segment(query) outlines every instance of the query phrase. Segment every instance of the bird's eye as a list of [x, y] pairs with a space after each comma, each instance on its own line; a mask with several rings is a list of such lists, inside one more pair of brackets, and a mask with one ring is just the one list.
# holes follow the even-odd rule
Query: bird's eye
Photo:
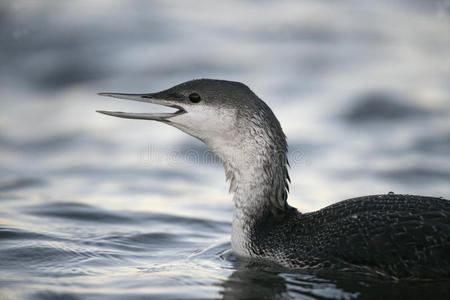
[[191, 93], [189, 96], [189, 100], [194, 103], [197, 103], [201, 101], [201, 98], [199, 94], [197, 93]]

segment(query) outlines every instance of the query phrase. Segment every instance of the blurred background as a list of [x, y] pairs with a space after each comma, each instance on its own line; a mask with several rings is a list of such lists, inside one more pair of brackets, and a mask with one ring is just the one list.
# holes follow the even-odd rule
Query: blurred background
[[[152, 105], [98, 97], [97, 92], [155, 92], [194, 78], [217, 78], [244, 82], [273, 109], [288, 137], [292, 180], [289, 203], [303, 211], [311, 211], [347, 198], [390, 192], [450, 197], [450, 2], [446, 0], [318, 1], [35, 1], [0, 1], [0, 207], [2, 223], [12, 227], [31, 228], [39, 222], [17, 207], [67, 202], [114, 211], [152, 212], [188, 216], [204, 216], [228, 223], [231, 218], [231, 199], [222, 167], [199, 142], [175, 129], [156, 122], [112, 118], [96, 113], [97, 109], [143, 112], [162, 110]], [[71, 209], [66, 216], [74, 216]]]
[[390, 192], [450, 197], [450, 66], [449, 1], [349, 1], [337, 4], [330, 1], [114, 1], [79, 1], [65, 2], [43, 1], [3, 1], [0, 6], [0, 97], [2, 112], [0, 123], [0, 190], [53, 197], [85, 199], [108, 197], [121, 199], [123, 195], [147, 199], [145, 205], [169, 205], [175, 198], [208, 198], [210, 203], [219, 200], [230, 201], [221, 165], [203, 159], [204, 149], [201, 143], [173, 128], [152, 122], [114, 119], [95, 113], [96, 109], [142, 112], [161, 109], [153, 106], [98, 97], [96, 92], [154, 92], [193, 78], [217, 78], [244, 82], [272, 108], [282, 124], [290, 146], [292, 188], [290, 202], [305, 210], [316, 209], [347, 197]]

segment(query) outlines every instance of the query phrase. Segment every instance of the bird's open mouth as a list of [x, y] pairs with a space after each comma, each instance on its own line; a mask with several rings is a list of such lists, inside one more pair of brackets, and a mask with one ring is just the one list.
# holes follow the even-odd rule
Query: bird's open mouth
[[146, 102], [165, 106], [170, 107], [177, 109], [177, 111], [170, 113], [139, 113], [117, 112], [109, 111], [97, 110], [97, 112], [107, 115], [123, 118], [134, 119], [154, 120], [159, 121], [168, 121], [169, 118], [186, 113], [186, 111], [179, 105], [175, 104], [171, 101], [162, 99], [158, 99], [151, 94], [134, 94], [112, 93], [99, 93], [98, 95], [131, 100], [142, 102]]

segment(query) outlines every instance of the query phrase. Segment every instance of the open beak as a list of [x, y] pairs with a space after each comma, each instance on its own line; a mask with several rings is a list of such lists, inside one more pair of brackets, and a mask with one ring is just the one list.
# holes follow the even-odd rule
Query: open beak
[[97, 110], [97, 112], [107, 115], [123, 118], [134, 119], [154, 120], [159, 121], [168, 121], [169, 118], [182, 114], [187, 112], [183, 108], [172, 101], [163, 99], [157, 99], [157, 93], [153, 94], [134, 94], [112, 93], [98, 93], [98, 95], [131, 100], [142, 102], [146, 102], [170, 107], [178, 109], [178, 111], [171, 113], [138, 113], [116, 112]]

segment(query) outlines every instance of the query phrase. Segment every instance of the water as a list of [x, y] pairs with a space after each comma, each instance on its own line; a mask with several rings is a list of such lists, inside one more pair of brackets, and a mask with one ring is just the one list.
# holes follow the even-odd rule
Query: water
[[147, 104], [119, 101], [96, 96], [96, 92], [153, 92], [193, 78], [222, 78], [245, 82], [272, 107], [288, 137], [292, 184], [289, 203], [303, 211], [311, 211], [350, 197], [392, 192], [450, 197], [450, 102], [448, 90], [450, 79], [448, 55], [450, 48], [448, 1], [349, 1], [338, 5], [328, 1], [229, 1], [221, 4], [204, 1], [152, 1], [102, 2], [79, 1], [68, 3], [15, 1], [0, 3], [0, 100], [2, 111], [0, 122], [0, 299], [123, 299], [144, 298], [167, 299], [271, 299], [373, 299], [398, 297], [412, 299], [447, 299], [450, 294], [448, 281], [412, 283], [376, 281], [347, 274], [294, 272], [261, 262], [250, 261], [234, 256], [230, 247], [231, 198], [222, 168], [215, 158], [199, 142], [164, 124], [111, 118], [94, 113], [96, 109], [119, 110], [134, 112], [165, 110]]

